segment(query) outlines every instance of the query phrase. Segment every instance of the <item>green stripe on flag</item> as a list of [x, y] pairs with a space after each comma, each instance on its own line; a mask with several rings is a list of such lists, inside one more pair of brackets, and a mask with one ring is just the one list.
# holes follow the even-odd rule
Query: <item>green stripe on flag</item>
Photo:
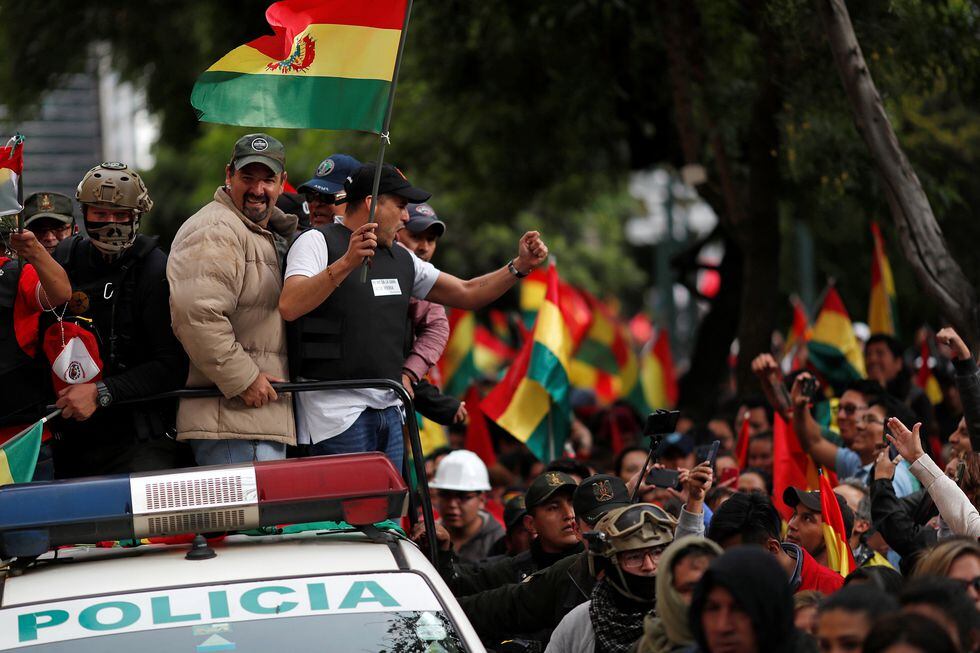
[[39, 453], [43, 430], [43, 422], [39, 421], [26, 433], [12, 440], [0, 447], [0, 485], [30, 482], [33, 477]]
[[587, 337], [580, 345], [578, 350], [575, 354], [574, 358], [615, 376], [620, 372], [620, 366], [611, 348], [607, 345]]
[[528, 439], [526, 443], [531, 452], [541, 461], [548, 462], [562, 455], [564, 443], [570, 434], [571, 414], [569, 399], [570, 385], [567, 372], [556, 355], [543, 344], [535, 342], [527, 372], [527, 378], [536, 381], [546, 390], [551, 398], [550, 410]]
[[476, 367], [475, 363], [473, 350], [471, 349], [460, 362], [450, 379], [446, 379], [444, 393], [458, 398], [464, 395], [473, 381], [481, 376], [480, 370]]
[[818, 342], [807, 342], [808, 361], [833, 387], [837, 395], [841, 395], [850, 382], [861, 379], [861, 374], [853, 367], [840, 350], [833, 346]]
[[377, 133], [381, 131], [391, 82], [382, 80], [327, 77], [309, 77], [210, 71], [202, 74], [192, 90], [191, 103], [197, 111], [200, 120], [226, 124], [261, 127], [306, 128], [341, 130], [346, 129]]

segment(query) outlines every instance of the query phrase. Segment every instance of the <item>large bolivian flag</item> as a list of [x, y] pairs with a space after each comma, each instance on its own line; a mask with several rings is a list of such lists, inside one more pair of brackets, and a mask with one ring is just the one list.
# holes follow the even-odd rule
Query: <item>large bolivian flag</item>
[[808, 345], [808, 363], [828, 382], [832, 385], [839, 396], [849, 382], [866, 376], [862, 349], [854, 331], [850, 317], [836, 289], [831, 287], [828, 291], [821, 310], [813, 327], [811, 339]]
[[885, 250], [881, 233], [877, 223], [872, 222], [871, 227], [873, 242], [872, 277], [868, 324], [872, 334], [884, 333], [890, 335], [896, 335], [896, 292], [891, 267]]
[[572, 385], [593, 391], [600, 403], [609, 404], [626, 395], [636, 384], [638, 377], [638, 367], [635, 353], [632, 347], [627, 325], [621, 322], [612, 310], [595, 297], [583, 291], [581, 293], [591, 310], [591, 323], [578, 344], [570, 364], [569, 372]]
[[559, 280], [556, 266], [552, 263], [548, 271], [545, 297], [538, 311], [531, 338], [527, 340], [504, 378], [483, 400], [482, 407], [484, 414], [516, 438], [526, 443], [531, 452], [541, 460], [547, 462], [559, 456], [570, 429], [570, 415], [568, 366], [571, 354], [572, 340], [560, 309]]
[[200, 120], [234, 125], [295, 128], [348, 129], [380, 133], [391, 86], [406, 14], [406, 0], [284, 0], [271, 5], [266, 12], [266, 18], [275, 34], [258, 38], [229, 52], [200, 76], [191, 94], [191, 100]]

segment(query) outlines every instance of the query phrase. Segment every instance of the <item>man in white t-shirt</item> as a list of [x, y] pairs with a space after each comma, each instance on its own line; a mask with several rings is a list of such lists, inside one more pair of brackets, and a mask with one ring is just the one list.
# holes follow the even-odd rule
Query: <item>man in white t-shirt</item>
[[[473, 311], [495, 300], [547, 258], [548, 249], [536, 231], [521, 236], [518, 256], [500, 269], [467, 281], [438, 270], [403, 247], [395, 247], [395, 233], [408, 221], [407, 203], [427, 201], [429, 193], [412, 186], [399, 170], [388, 163], [382, 166], [374, 223], [369, 223], [372, 185], [377, 164], [366, 164], [353, 173], [345, 185], [347, 200], [344, 223], [325, 225], [302, 234], [288, 251], [284, 285], [278, 309], [291, 328], [291, 374], [298, 380], [327, 380], [387, 378], [400, 383], [408, 336], [408, 301], [413, 297]], [[383, 450], [399, 469], [403, 455], [402, 425], [404, 420], [396, 394], [386, 389], [297, 393], [296, 407], [299, 442], [310, 444], [311, 455]], [[370, 263], [366, 282], [361, 281], [360, 267], [365, 258]]]

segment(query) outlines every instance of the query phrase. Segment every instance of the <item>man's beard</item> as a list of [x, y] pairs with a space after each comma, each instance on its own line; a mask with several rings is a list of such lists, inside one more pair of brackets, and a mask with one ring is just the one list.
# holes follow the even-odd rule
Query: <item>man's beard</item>
[[263, 198], [265, 204], [264, 208], [254, 207], [249, 205], [249, 197], [247, 194], [243, 199], [242, 213], [253, 222], [258, 223], [264, 221], [270, 214], [272, 206], [268, 198]]

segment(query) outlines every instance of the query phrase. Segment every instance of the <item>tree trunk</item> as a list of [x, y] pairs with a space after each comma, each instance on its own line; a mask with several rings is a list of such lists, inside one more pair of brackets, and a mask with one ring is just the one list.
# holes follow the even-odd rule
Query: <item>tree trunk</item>
[[976, 353], [980, 332], [980, 309], [975, 291], [949, 252], [926, 195], [916, 174], [904, 153], [888, 118], [856, 37], [844, 0], [816, 0], [836, 64], [853, 112], [855, 123], [875, 162], [904, 253], [922, 287]]

